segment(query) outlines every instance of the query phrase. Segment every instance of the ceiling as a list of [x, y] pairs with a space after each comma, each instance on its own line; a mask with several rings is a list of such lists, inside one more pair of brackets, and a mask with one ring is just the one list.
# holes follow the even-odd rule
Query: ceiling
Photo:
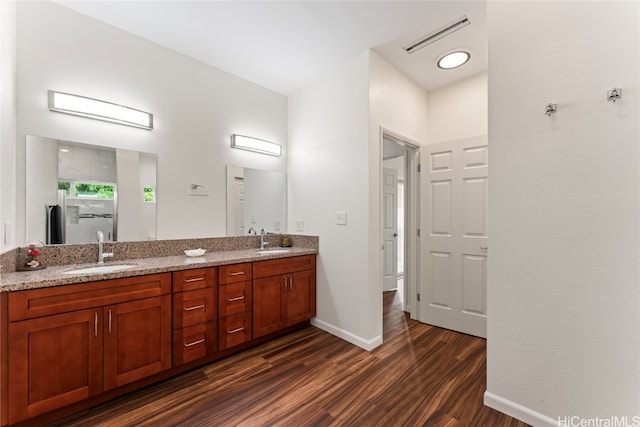
[[[486, 5], [484, 1], [185, 1], [135, 1], [59, 0], [59, 4], [200, 61], [268, 88], [286, 96], [307, 85], [333, 68], [369, 48], [373, 50], [429, 91], [485, 70], [487, 66]], [[469, 17], [470, 25], [412, 54], [407, 54], [402, 47], [462, 16]], [[443, 70], [437, 68], [436, 61], [442, 54], [462, 47], [471, 53], [471, 60], [459, 69]]]

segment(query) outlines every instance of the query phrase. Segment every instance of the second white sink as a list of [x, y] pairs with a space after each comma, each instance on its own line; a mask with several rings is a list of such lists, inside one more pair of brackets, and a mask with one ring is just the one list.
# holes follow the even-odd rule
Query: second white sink
[[276, 254], [287, 253], [291, 251], [288, 249], [265, 249], [263, 250], [258, 250], [256, 251], [260, 254]]
[[104, 273], [109, 273], [127, 270], [136, 266], [135, 264], [115, 264], [111, 265], [107, 264], [108, 265], [102, 265], [77, 269], [64, 272], [64, 274], [81, 274]]

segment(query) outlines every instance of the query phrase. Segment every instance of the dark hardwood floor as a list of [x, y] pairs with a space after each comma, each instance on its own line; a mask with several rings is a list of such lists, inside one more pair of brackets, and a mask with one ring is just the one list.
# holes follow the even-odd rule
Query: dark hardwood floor
[[384, 344], [370, 353], [314, 327], [310, 327], [175, 378], [150, 387], [57, 422], [55, 426], [296, 426], [459, 426], [522, 427], [527, 425], [484, 406], [486, 345], [485, 340], [422, 324], [409, 319], [401, 309], [393, 290], [384, 294]]

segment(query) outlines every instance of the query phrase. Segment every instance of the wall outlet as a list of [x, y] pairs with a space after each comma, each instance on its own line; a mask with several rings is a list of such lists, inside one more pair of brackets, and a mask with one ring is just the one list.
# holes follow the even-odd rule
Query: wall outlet
[[300, 220], [297, 220], [296, 223], [296, 231], [299, 232], [303, 232], [304, 230], [304, 221]]
[[250, 219], [251, 224], [256, 224], [256, 216], [258, 216], [254, 213], [255, 214], [251, 214]]
[[274, 223], [274, 232], [278, 233], [280, 232], [281, 224], [280, 220], [275, 220]]
[[346, 211], [337, 211], [336, 214], [336, 224], [339, 225], [346, 225], [347, 223], [347, 215]]

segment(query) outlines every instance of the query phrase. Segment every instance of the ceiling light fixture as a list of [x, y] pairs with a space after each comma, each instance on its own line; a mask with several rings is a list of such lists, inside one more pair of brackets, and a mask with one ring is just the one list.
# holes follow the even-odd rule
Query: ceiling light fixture
[[278, 144], [264, 140], [247, 136], [233, 134], [231, 140], [231, 147], [274, 156], [281, 156], [282, 152], [282, 147]]
[[470, 24], [470, 20], [464, 15], [456, 20], [430, 33], [418, 40], [410, 44], [403, 47], [406, 52], [410, 54], [445, 37], [446, 36], [455, 32]]
[[139, 110], [105, 101], [82, 96], [48, 90], [48, 104], [50, 110], [72, 115], [124, 125], [146, 129], [148, 130], [153, 129], [153, 114]]
[[439, 59], [437, 63], [437, 66], [442, 69], [453, 69], [461, 66], [468, 62], [470, 58], [470, 54], [465, 51], [454, 51], [446, 54]]

